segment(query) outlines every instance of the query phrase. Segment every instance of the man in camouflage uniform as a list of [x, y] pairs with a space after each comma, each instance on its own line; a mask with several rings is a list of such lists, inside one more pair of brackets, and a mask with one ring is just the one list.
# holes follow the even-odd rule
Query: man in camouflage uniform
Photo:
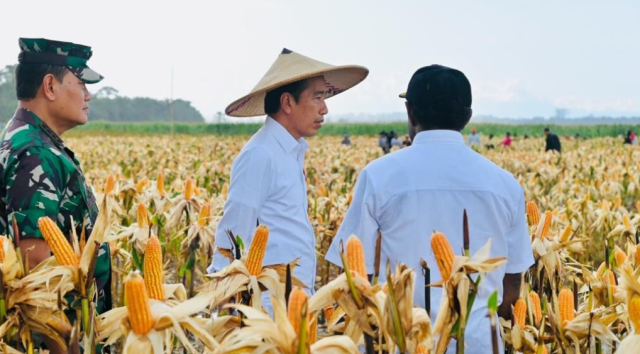
[[[79, 236], [85, 223], [87, 239], [96, 221], [98, 209], [94, 195], [85, 180], [80, 165], [73, 152], [65, 146], [60, 136], [66, 131], [87, 121], [88, 103], [91, 98], [85, 84], [98, 83], [103, 77], [92, 70], [86, 64], [92, 53], [90, 47], [64, 42], [41, 39], [20, 38], [19, 64], [16, 68], [16, 89], [19, 106], [13, 118], [8, 123], [0, 139], [0, 233], [13, 236], [12, 219], [16, 219], [20, 236], [20, 245], [22, 250], [35, 246], [29, 253], [29, 266], [33, 267], [51, 255], [50, 251], [38, 227], [38, 219], [45, 216], [55, 220], [65, 236], [70, 237], [73, 227]], [[111, 308], [110, 289], [110, 252], [107, 244], [103, 244], [99, 250], [95, 273], [98, 295], [97, 312], [101, 313]]]

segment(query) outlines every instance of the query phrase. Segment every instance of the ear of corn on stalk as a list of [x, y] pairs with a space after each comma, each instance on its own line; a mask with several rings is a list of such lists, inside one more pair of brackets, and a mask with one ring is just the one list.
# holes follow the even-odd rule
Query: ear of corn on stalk
[[245, 265], [251, 275], [259, 275], [261, 272], [269, 234], [269, 228], [265, 225], [259, 225], [256, 229], [252, 240], [250, 246], [247, 258]]
[[0, 263], [3, 263], [5, 259], [4, 243], [7, 242], [7, 237], [5, 236], [0, 236]]
[[611, 289], [611, 295], [615, 295], [617, 291], [616, 285], [616, 281], [614, 273], [610, 270], [606, 269], [604, 273], [602, 279], [605, 284]]
[[629, 302], [628, 306], [629, 318], [632, 323], [634, 328], [635, 334], [640, 334], [640, 295], [635, 294]]
[[443, 281], [447, 281], [451, 274], [453, 263], [454, 257], [454, 253], [448, 240], [444, 234], [440, 232], [435, 232], [431, 238], [431, 247], [434, 255], [436, 259], [439, 270]]
[[114, 189], [115, 185], [115, 181], [116, 179], [114, 175], [110, 175], [107, 179], [105, 187], [105, 192], [104, 190], [105, 195], [108, 194], [110, 194]]
[[543, 228], [540, 236], [541, 238], [545, 238], [549, 236], [551, 224], [553, 216], [552, 212], [548, 210], [549, 211], [545, 211]]
[[164, 183], [164, 177], [162, 172], [159, 172], [157, 176], [157, 179], [156, 186], [158, 194], [163, 197], [165, 196]]
[[160, 241], [156, 235], [152, 235], [149, 239], [146, 248], [144, 262], [144, 282], [150, 298], [156, 300], [163, 301], [165, 298], [163, 283], [162, 252]]
[[352, 235], [348, 240], [346, 246], [346, 257], [349, 269], [354, 272], [365, 278], [367, 277], [365, 258], [363, 247], [361, 241], [357, 237]]
[[41, 217], [38, 221], [38, 226], [46, 242], [50, 248], [59, 264], [66, 266], [75, 266], [79, 265], [79, 257], [73, 251], [71, 246], [54, 221], [47, 217]]
[[146, 227], [150, 225], [147, 208], [146, 208], [145, 204], [141, 203], [138, 205], [137, 212], [137, 216], [138, 226], [141, 227]]
[[517, 324], [521, 329], [524, 328], [526, 321], [527, 310], [527, 306], [525, 300], [521, 298], [519, 298], [516, 302], [513, 309], [513, 317], [514, 325]]
[[301, 289], [296, 287], [291, 293], [289, 298], [288, 309], [287, 307], [288, 319], [298, 336], [300, 332], [300, 325], [302, 321], [301, 315], [303, 306], [307, 301], [307, 296], [305, 292]]
[[538, 325], [542, 319], [541, 301], [540, 300], [539, 296], [536, 292], [532, 291], [529, 293], [531, 308], [532, 306], [532, 311], [536, 325]]
[[154, 321], [151, 315], [151, 310], [149, 305], [147, 292], [145, 288], [145, 284], [142, 278], [138, 272], [134, 271], [127, 276], [124, 286], [126, 305], [130, 324], [133, 332], [139, 335], [146, 335], [154, 326]]
[[562, 324], [565, 325], [573, 320], [575, 316], [574, 299], [574, 295], [572, 291], [567, 288], [563, 288], [560, 292], [558, 296], [558, 302], [560, 319]]
[[618, 267], [622, 265], [626, 262], [627, 258], [627, 256], [625, 252], [623, 250], [616, 246], [615, 249], [615, 255], [616, 263]]
[[533, 201], [528, 201], [526, 205], [526, 209], [527, 219], [530, 226], [536, 225], [539, 223], [540, 217], [540, 213], [538, 208], [535, 202]]
[[184, 196], [186, 200], [191, 200], [193, 197], [194, 196], [195, 184], [194, 180], [190, 178], [190, 179], [187, 180], [184, 192]]
[[211, 204], [209, 203], [205, 203], [202, 207], [199, 214], [198, 221], [198, 226], [203, 227], [208, 223], [210, 215], [211, 208]]

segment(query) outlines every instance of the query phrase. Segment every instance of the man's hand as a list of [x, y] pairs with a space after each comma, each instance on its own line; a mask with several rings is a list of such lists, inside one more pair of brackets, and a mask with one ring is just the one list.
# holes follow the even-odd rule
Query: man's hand
[[[24, 239], [19, 241], [19, 246], [21, 250], [23, 260], [28, 256], [29, 271], [35, 267], [43, 261], [51, 256], [51, 251], [44, 239], [33, 238]], [[28, 252], [26, 251], [33, 246], [33, 249]]]
[[522, 276], [521, 272], [517, 274], [505, 274], [503, 281], [503, 300], [498, 310], [498, 315], [506, 320], [510, 320], [512, 317], [512, 307], [519, 298]]

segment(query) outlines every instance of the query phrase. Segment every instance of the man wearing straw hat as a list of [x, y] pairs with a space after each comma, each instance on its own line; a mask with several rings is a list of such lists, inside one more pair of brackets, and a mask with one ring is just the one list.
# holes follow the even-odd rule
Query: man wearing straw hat
[[[307, 287], [308, 292], [313, 292], [316, 272], [315, 239], [314, 232], [307, 215], [307, 192], [304, 168], [304, 157], [309, 145], [304, 138], [314, 136], [320, 128], [328, 111], [325, 99], [339, 94], [356, 85], [366, 78], [369, 70], [361, 66], [332, 66], [284, 49], [268, 71], [251, 92], [230, 104], [226, 109], [226, 114], [233, 117], [247, 117], [267, 115], [264, 126], [249, 140], [233, 163], [228, 198], [225, 204], [223, 216], [217, 228], [216, 237], [217, 248], [232, 249], [226, 231], [231, 230], [233, 234], [241, 236], [245, 244], [249, 245], [257, 224], [263, 224], [269, 227], [270, 233], [263, 265], [290, 263], [299, 258], [299, 264], [292, 273]], [[209, 272], [217, 271], [229, 264], [229, 260], [216, 250]]]
[[[531, 266], [534, 260], [525, 213], [524, 191], [512, 175], [465, 145], [461, 132], [471, 118], [471, 85], [463, 72], [436, 64], [418, 69], [410, 80], [406, 94], [402, 94], [408, 114], [409, 132], [412, 138], [411, 146], [373, 161], [359, 173], [352, 202], [326, 256], [330, 262], [340, 265], [339, 244], [354, 233], [361, 239], [365, 253], [367, 273], [374, 274], [376, 241], [381, 232], [380, 263], [383, 268], [388, 260], [392, 266], [399, 262], [406, 264], [420, 274], [422, 258], [431, 266], [431, 283], [442, 281], [430, 243], [433, 230], [445, 233], [455, 254], [460, 255], [463, 248], [463, 217], [465, 209], [468, 216], [469, 250], [472, 256], [491, 239], [491, 257], [507, 257], [506, 264], [483, 277], [478, 294], [469, 317], [465, 334], [466, 353], [490, 353], [492, 348], [487, 305], [488, 296], [496, 289], [502, 302], [499, 312], [502, 317], [511, 318], [511, 305], [517, 300], [520, 290], [521, 274]], [[431, 287], [430, 305], [432, 324], [436, 318], [442, 296], [442, 289]], [[425, 306], [425, 287], [415, 286], [414, 301], [418, 306]], [[455, 341], [451, 341], [447, 353], [455, 353]], [[386, 280], [384, 268], [380, 272], [380, 282]]]

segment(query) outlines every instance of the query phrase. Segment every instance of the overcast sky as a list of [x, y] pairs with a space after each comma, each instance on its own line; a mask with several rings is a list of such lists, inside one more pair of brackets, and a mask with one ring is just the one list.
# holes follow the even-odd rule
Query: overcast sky
[[370, 74], [365, 82], [328, 102], [330, 114], [399, 112], [405, 107], [396, 94], [405, 90], [412, 73], [420, 67], [436, 63], [460, 69], [468, 76], [473, 88], [473, 107], [475, 115], [492, 115], [500, 117], [550, 117], [559, 108], [567, 109], [571, 116], [599, 115], [640, 116], [640, 1], [541, 0], [463, 1], [356, 0], [297, 1], [157, 1], [26, 1], [2, 1], [0, 27], [0, 66], [17, 62], [19, 37], [42, 37], [91, 45], [95, 51], [89, 65], [107, 78], [91, 90], [105, 86], [115, 87], [124, 96], [170, 97], [172, 67], [174, 74], [174, 97], [188, 100], [208, 118], [248, 92], [259, 80], [284, 47], [331, 64], [359, 64], [370, 68]]

